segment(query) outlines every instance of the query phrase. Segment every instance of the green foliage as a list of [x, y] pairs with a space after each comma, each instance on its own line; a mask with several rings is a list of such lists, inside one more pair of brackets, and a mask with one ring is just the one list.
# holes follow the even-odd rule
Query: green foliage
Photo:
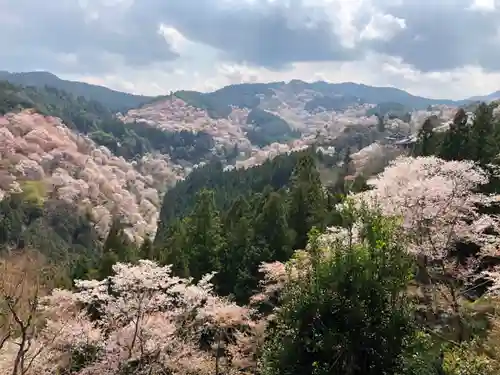
[[247, 118], [247, 125], [251, 125], [247, 130], [247, 136], [251, 143], [263, 147], [275, 142], [283, 143], [292, 139], [300, 137], [300, 132], [292, 130], [287, 122], [280, 117], [271, 113], [254, 107], [250, 112]]
[[442, 158], [446, 160], [463, 160], [470, 157], [468, 148], [471, 130], [467, 123], [468, 119], [467, 115], [463, 109], [459, 109], [455, 115], [449, 130], [446, 133], [440, 146], [439, 155]]
[[419, 131], [417, 137], [417, 141], [414, 146], [412, 152], [414, 156], [426, 156], [435, 155], [441, 147], [442, 141], [446, 134], [442, 132], [435, 132], [434, 130], [438, 122], [436, 115], [431, 117], [427, 118], [422, 126]]
[[417, 144], [415, 145], [414, 154], [418, 156], [435, 155], [447, 160], [471, 160], [476, 162], [484, 168], [488, 169], [488, 164], [493, 163], [497, 164], [498, 146], [500, 143], [500, 121], [493, 118], [493, 109], [499, 104], [495, 103], [488, 104], [482, 103], [475, 108], [473, 119], [469, 126], [467, 113], [462, 109], [457, 112], [449, 129], [443, 132], [436, 132], [432, 130], [435, 127], [436, 119], [432, 117], [426, 120], [419, 132]]
[[182, 181], [178, 182], [173, 188], [166, 192], [160, 214], [160, 221], [155, 243], [164, 239], [164, 234], [170, 223], [189, 214], [194, 208], [197, 194], [204, 189], [213, 190], [216, 207], [220, 211], [227, 210], [235, 199], [241, 196], [249, 196], [253, 194], [262, 192], [266, 186], [271, 186], [272, 190], [277, 190], [288, 184], [290, 177], [298, 159], [304, 155], [313, 152], [308, 150], [285, 155], [280, 155], [272, 160], [267, 160], [263, 164], [246, 169], [238, 169], [225, 172], [223, 166], [220, 162], [212, 162], [205, 166], [195, 170]]
[[216, 91], [209, 93], [202, 93], [194, 91], [177, 91], [174, 95], [183, 100], [188, 104], [194, 107], [206, 110], [210, 117], [215, 118], [227, 118], [231, 112], [231, 106], [243, 108], [256, 108], [260, 103], [260, 98], [256, 95], [272, 95], [272, 90], [270, 90], [278, 84], [240, 84], [236, 85], [230, 85]]
[[500, 367], [493, 361], [489, 357], [474, 350], [474, 343], [465, 343], [459, 346], [451, 346], [445, 351], [444, 356], [443, 367], [445, 375], [496, 375], [500, 369]]
[[411, 118], [410, 111], [411, 113], [411, 109], [400, 103], [394, 102], [386, 102], [378, 104], [374, 107], [368, 110], [366, 114], [368, 116], [377, 115], [383, 117], [387, 117], [391, 119], [398, 118], [406, 122], [409, 122]]
[[35, 72], [13, 73], [2, 71], [0, 73], [0, 80], [6, 80], [15, 85], [32, 86], [41, 89], [45, 88], [46, 86], [55, 88], [69, 93], [76, 97], [82, 96], [88, 100], [97, 101], [116, 112], [138, 107], [153, 99], [147, 96], [135, 95], [117, 91], [104, 87], [81, 82], [63, 80], [52, 74], [47, 72]]
[[187, 221], [187, 233], [189, 233], [185, 251], [188, 251], [190, 276], [198, 280], [204, 275], [220, 268], [220, 251], [225, 247], [219, 212], [216, 210], [213, 192], [206, 190], [202, 190], [198, 195], [196, 204], [192, 213]]
[[375, 212], [350, 210], [347, 215], [364, 223], [364, 240], [361, 244], [335, 243], [331, 249], [320, 249], [314, 234], [310, 237], [312, 269], [288, 284], [282, 297], [282, 305], [278, 312], [275, 324], [265, 345], [263, 357], [263, 374], [315, 374], [350, 374], [355, 375], [392, 374], [400, 369], [408, 341], [413, 331], [413, 309], [404, 293], [411, 276], [412, 263], [406, 253], [396, 224]]
[[345, 110], [350, 107], [355, 105], [359, 105], [364, 103], [364, 101], [355, 96], [345, 95], [340, 95], [338, 96], [316, 96], [305, 105], [304, 109], [309, 112], [314, 112], [322, 108], [327, 111], [341, 111]]
[[476, 161], [481, 165], [485, 165], [498, 155], [498, 145], [500, 133], [500, 122], [493, 122], [493, 105], [488, 105], [482, 102], [475, 111], [475, 116], [469, 136], [467, 147], [470, 153], [469, 159]]
[[313, 226], [324, 227], [330, 217], [327, 213], [329, 201], [320, 181], [316, 165], [317, 156], [312, 149], [290, 155], [279, 156], [257, 167], [223, 172], [221, 165], [213, 165], [196, 170], [184, 181], [180, 182], [166, 194], [159, 228], [155, 241], [154, 257], [164, 263], [173, 264], [173, 269], [176, 274], [198, 278], [205, 272], [216, 271], [215, 284], [220, 294], [233, 296], [237, 302], [245, 303], [258, 288], [260, 278], [259, 266], [264, 262], [288, 260], [296, 248], [305, 246], [309, 229]]
[[[79, 213], [77, 207], [66, 202], [48, 199], [41, 201], [37, 199], [32, 199], [32, 191], [25, 193], [13, 193], [5, 197], [0, 203], [0, 251], [12, 248], [34, 248], [46, 256], [48, 260], [66, 268], [69, 274], [74, 271], [83, 276], [97, 260], [100, 255], [100, 244], [99, 237], [92, 224], [85, 215]], [[87, 265], [87, 271], [83, 271], [81, 266], [84, 259]], [[28, 186], [37, 187], [36, 183]]]
[[45, 184], [41, 181], [23, 181], [20, 186], [23, 192], [23, 198], [28, 202], [36, 206], [42, 206], [45, 200], [46, 196], [46, 189]]
[[295, 233], [295, 248], [304, 248], [307, 242], [307, 235], [310, 229], [315, 226], [319, 228], [324, 228], [326, 215], [327, 199], [321, 183], [314, 159], [309, 155], [301, 158], [294, 171], [289, 196], [289, 223], [291, 228]]
[[0, 81], [0, 114], [27, 108], [33, 108], [42, 114], [60, 117], [68, 127], [90, 136], [96, 143], [107, 147], [116, 155], [131, 159], [149, 152], [156, 151], [169, 154], [174, 160], [181, 159], [197, 162], [210, 156], [214, 143], [212, 137], [204, 132], [194, 133], [189, 131], [175, 132], [169, 132], [141, 123], [125, 124], [116, 118], [113, 112], [97, 101], [90, 101], [82, 97], [75, 97], [63, 91], [49, 87], [40, 88], [15, 86], [8, 83]]
[[435, 342], [429, 334], [416, 329], [413, 335], [406, 337], [406, 347], [404, 352], [401, 356], [401, 366], [399, 370], [396, 374], [399, 375], [442, 375], [443, 360], [440, 349], [440, 345]]

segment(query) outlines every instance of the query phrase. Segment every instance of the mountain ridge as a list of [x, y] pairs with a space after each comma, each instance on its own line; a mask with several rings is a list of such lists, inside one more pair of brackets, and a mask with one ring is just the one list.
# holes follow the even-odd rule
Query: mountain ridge
[[16, 72], [0, 71], [0, 80], [4, 80], [16, 85], [29, 86], [40, 88], [47, 86], [65, 91], [77, 97], [82, 96], [89, 100], [97, 101], [116, 112], [134, 108], [150, 101], [154, 97], [132, 94], [112, 89], [104, 86], [91, 84], [84, 82], [68, 80], [62, 79], [56, 75], [48, 71]]
[[[353, 82], [346, 82], [334, 83], [323, 81], [316, 81], [308, 82], [296, 79], [288, 81], [276, 81], [261, 83], [241, 83], [227, 85], [210, 92], [201, 92], [193, 90], [178, 90], [171, 93], [184, 100], [188, 97], [188, 103], [204, 109], [208, 108], [209, 112], [216, 118], [228, 114], [227, 104], [235, 104], [252, 109], [256, 104], [255, 96], [269, 94], [272, 90], [285, 87], [295, 90], [313, 90], [326, 96], [338, 95], [357, 98], [366, 103], [377, 104], [388, 102], [396, 102], [414, 109], [423, 109], [428, 106], [442, 104], [460, 106], [474, 101], [483, 100], [491, 101], [500, 98], [500, 91], [480, 96], [475, 96], [459, 100], [429, 98], [412, 94], [405, 90], [390, 86], [374, 86]], [[150, 96], [144, 95], [138, 95], [113, 89], [100, 85], [62, 79], [53, 73], [46, 71], [14, 72], [0, 71], [0, 80], [5, 80], [15, 84], [39, 87], [48, 86], [63, 90], [76, 96], [83, 96], [87, 99], [98, 101], [117, 112], [139, 107], [161, 99], [168, 98], [169, 95]], [[212, 109], [214, 98], [222, 99], [224, 108]], [[242, 98], [237, 96], [243, 94]]]

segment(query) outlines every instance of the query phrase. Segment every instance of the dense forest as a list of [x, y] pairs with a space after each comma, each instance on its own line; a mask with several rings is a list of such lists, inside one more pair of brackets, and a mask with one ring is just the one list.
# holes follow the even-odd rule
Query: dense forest
[[282, 143], [295, 139], [300, 138], [301, 132], [294, 130], [292, 130], [287, 122], [278, 116], [258, 108], [254, 108], [249, 112], [247, 119], [247, 124], [249, 127], [247, 130], [247, 136], [251, 143], [261, 147], [268, 145], [275, 142]]
[[81, 96], [90, 101], [97, 101], [114, 112], [121, 112], [132, 108], [136, 108], [153, 100], [153, 97], [131, 94], [112, 90], [106, 87], [81, 82], [64, 80], [49, 72], [41, 71], [13, 73], [4, 71], [0, 71], [0, 80], [4, 80], [16, 85], [40, 88], [51, 87], [71, 94], [76, 97]]
[[194, 107], [204, 109], [213, 118], [227, 118], [232, 111], [231, 106], [236, 107], [254, 109], [260, 104], [260, 99], [258, 95], [272, 95], [272, 89], [278, 87], [280, 83], [270, 84], [246, 84], [230, 85], [210, 93], [202, 93], [194, 91], [177, 91], [174, 95], [183, 100], [190, 105]]
[[[0, 268], [0, 374], [135, 375], [191, 374], [430, 375], [494, 375], [500, 372], [500, 338], [498, 249], [500, 245], [498, 164], [500, 121], [494, 115], [495, 105], [481, 104], [472, 117], [459, 109], [448, 131], [436, 131], [430, 119], [423, 124], [413, 150], [394, 161], [377, 177], [352, 176], [348, 149], [382, 136], [376, 128], [366, 130], [358, 139], [347, 134], [339, 144], [342, 153], [331, 157], [314, 148], [278, 157], [249, 169], [228, 170], [215, 160], [196, 170], [165, 194], [156, 236], [136, 245], [124, 234], [125, 226], [117, 215], [106, 238], [97, 237], [87, 213], [69, 205], [44, 199], [41, 185], [29, 183], [19, 192], [8, 195], [0, 203], [0, 237], [2, 255]], [[33, 98], [10, 95], [15, 87], [5, 89], [9, 108], [26, 107]], [[320, 170], [328, 167], [339, 172], [335, 181], [327, 185], [321, 178]], [[39, 110], [66, 113], [64, 108], [45, 100]], [[109, 130], [98, 118], [83, 133]], [[79, 131], [85, 122], [72, 123]]]
[[143, 124], [125, 124], [116, 118], [109, 108], [96, 101], [90, 101], [82, 97], [76, 97], [64, 91], [49, 87], [40, 88], [16, 86], [4, 81], [0, 81], [0, 114], [27, 108], [32, 108], [45, 115], [49, 115], [61, 118], [67, 126], [79, 132], [87, 135], [98, 144], [108, 147], [115, 155], [129, 159], [156, 151], [169, 154], [174, 160], [182, 159], [194, 162], [200, 161], [210, 157], [214, 143], [212, 137], [204, 132], [194, 133], [189, 131], [175, 132], [169, 132]]

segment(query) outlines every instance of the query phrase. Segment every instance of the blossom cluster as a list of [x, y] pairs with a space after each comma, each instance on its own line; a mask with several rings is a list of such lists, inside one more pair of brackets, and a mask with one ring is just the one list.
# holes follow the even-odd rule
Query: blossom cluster
[[170, 266], [161, 267], [152, 261], [142, 260], [136, 265], [118, 263], [113, 267], [114, 275], [104, 280], [83, 280], [75, 282], [76, 291], [56, 289], [43, 302], [43, 312], [47, 320], [44, 328], [33, 343], [32, 348], [44, 347], [43, 352], [34, 363], [31, 373], [44, 374], [54, 370], [74, 366], [74, 353], [83, 353], [86, 359], [75, 372], [79, 375], [90, 374], [116, 374], [128, 367], [139, 367], [148, 373], [157, 374], [168, 372], [176, 373], [213, 374], [216, 364], [227, 373], [244, 372], [253, 366], [248, 353], [252, 351], [254, 330], [257, 325], [251, 318], [251, 310], [237, 305], [215, 295], [210, 280], [214, 274], [207, 275], [198, 282], [172, 276]]
[[183, 177], [182, 169], [171, 162], [167, 156], [147, 155], [137, 162], [131, 163], [120, 157], [116, 157], [105, 147], [97, 145], [86, 137], [76, 133], [64, 125], [59, 118], [44, 116], [28, 110], [16, 114], [10, 113], [0, 118], [0, 158], [1, 162], [0, 191], [4, 192], [19, 188], [19, 183], [25, 180], [43, 181], [47, 187], [47, 192], [54, 198], [76, 203], [83, 208], [90, 209], [98, 230], [104, 235], [109, 228], [111, 221], [111, 212], [116, 211], [124, 217], [131, 225], [127, 230], [131, 236], [137, 238], [156, 231], [161, 192]]

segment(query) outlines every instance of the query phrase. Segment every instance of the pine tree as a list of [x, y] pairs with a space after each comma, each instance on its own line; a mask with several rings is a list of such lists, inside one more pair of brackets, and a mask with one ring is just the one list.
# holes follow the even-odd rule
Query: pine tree
[[433, 129], [434, 128], [431, 116], [425, 120], [425, 121], [420, 129], [418, 133], [416, 145], [415, 146], [413, 152], [416, 156], [429, 156], [434, 154], [436, 145]]
[[103, 255], [100, 261], [99, 266], [97, 272], [99, 279], [104, 279], [107, 277], [111, 276], [113, 273], [112, 266], [118, 262], [119, 258], [115, 252], [111, 250], [107, 250]]
[[216, 209], [213, 191], [207, 190], [203, 190], [198, 194], [196, 203], [193, 211], [189, 218], [187, 228], [187, 245], [190, 254], [189, 263], [190, 275], [196, 279], [200, 278], [207, 273], [218, 270], [220, 266], [219, 261], [221, 251], [224, 247], [224, 241], [219, 214]]
[[117, 257], [119, 262], [132, 262], [136, 260], [136, 250], [131, 242], [127, 237], [124, 231], [124, 225], [121, 221], [118, 216], [115, 216], [112, 221], [112, 223], [103, 247], [103, 253], [113, 252]]
[[178, 276], [186, 278], [190, 276], [189, 265], [190, 249], [188, 248], [186, 231], [188, 218], [184, 220], [177, 220], [171, 223], [167, 230], [165, 235], [166, 239], [162, 243], [161, 248], [158, 252], [157, 258], [160, 264], [165, 265], [172, 265], [172, 273]]
[[464, 109], [460, 108], [455, 115], [452, 123], [444, 138], [440, 151], [439, 156], [446, 160], [463, 160], [468, 158], [470, 149], [468, 151], [470, 131], [469, 127], [467, 123], [468, 119], [467, 115]]
[[141, 246], [139, 249], [138, 256], [141, 259], [148, 259], [152, 260], [155, 259], [154, 249], [152, 241], [149, 235], [145, 237]]
[[254, 236], [253, 213], [247, 201], [243, 197], [239, 197], [231, 206], [225, 216], [224, 225], [224, 232], [226, 233], [227, 243], [221, 253], [220, 264], [220, 271], [215, 278], [219, 293], [223, 295], [232, 294], [236, 300], [245, 302], [252, 292], [252, 288], [248, 288], [246, 282], [249, 278], [249, 269], [250, 265], [248, 264], [249, 254], [253, 253]]
[[491, 161], [498, 153], [495, 137], [495, 130], [493, 122], [493, 108], [485, 103], [481, 103], [476, 110], [474, 120], [470, 132], [470, 140], [468, 150], [468, 159], [472, 159], [482, 165], [485, 165]]
[[289, 196], [289, 218], [288, 222], [290, 226], [295, 232], [295, 241], [294, 248], [304, 248], [307, 242], [307, 234], [314, 225], [322, 229], [326, 216], [327, 201], [320, 179], [319, 172], [317, 171], [314, 159], [310, 155], [306, 155], [299, 160], [292, 177], [292, 183]]
[[267, 260], [275, 260], [284, 261], [289, 259], [292, 254], [292, 238], [287, 222], [285, 201], [280, 194], [273, 192], [268, 196], [261, 213], [257, 218], [255, 226], [257, 234], [267, 246], [270, 251], [272, 259]]

